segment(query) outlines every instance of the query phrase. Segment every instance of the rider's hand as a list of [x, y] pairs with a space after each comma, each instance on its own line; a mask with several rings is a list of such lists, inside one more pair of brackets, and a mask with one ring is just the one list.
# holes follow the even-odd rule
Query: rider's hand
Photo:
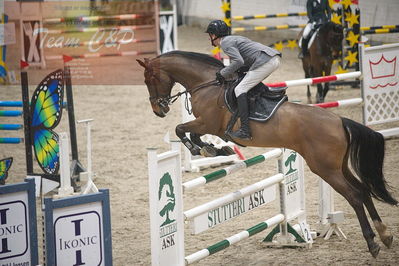
[[219, 70], [216, 74], [216, 80], [221, 84], [223, 84], [226, 80], [225, 79], [221, 74]]

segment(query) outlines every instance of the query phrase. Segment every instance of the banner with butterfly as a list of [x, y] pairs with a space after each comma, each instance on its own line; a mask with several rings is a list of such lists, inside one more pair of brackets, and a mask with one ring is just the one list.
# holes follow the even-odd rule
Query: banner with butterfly
[[40, 83], [33, 94], [31, 99], [30, 110], [31, 123], [30, 127], [31, 133], [31, 138], [35, 156], [38, 164], [45, 174], [53, 175], [58, 173], [59, 167], [59, 137], [56, 132], [53, 131], [57, 126], [61, 120], [64, 90], [64, 72], [61, 68], [47, 75]]
[[13, 159], [12, 157], [10, 157], [0, 160], [0, 185], [5, 185], [5, 182], [8, 176], [8, 171], [12, 165]]

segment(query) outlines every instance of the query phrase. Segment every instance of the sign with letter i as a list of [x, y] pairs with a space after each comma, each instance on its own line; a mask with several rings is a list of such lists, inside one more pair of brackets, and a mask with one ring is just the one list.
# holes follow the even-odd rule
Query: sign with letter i
[[111, 235], [110, 216], [109, 197], [108, 190], [101, 190], [97, 193], [75, 196], [54, 200], [49, 198], [45, 200], [45, 227], [46, 261], [46, 265], [112, 265], [112, 250]]
[[0, 186], [0, 265], [38, 265], [38, 260], [37, 232], [35, 196], [35, 183], [33, 179], [26, 179], [26, 182], [15, 184]]

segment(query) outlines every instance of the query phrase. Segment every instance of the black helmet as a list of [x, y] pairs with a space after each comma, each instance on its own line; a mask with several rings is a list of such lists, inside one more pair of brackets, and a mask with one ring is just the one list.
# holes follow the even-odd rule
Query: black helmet
[[220, 20], [214, 20], [210, 22], [207, 28], [206, 33], [213, 34], [217, 36], [217, 37], [221, 37], [225, 36], [230, 35], [230, 29], [224, 21]]

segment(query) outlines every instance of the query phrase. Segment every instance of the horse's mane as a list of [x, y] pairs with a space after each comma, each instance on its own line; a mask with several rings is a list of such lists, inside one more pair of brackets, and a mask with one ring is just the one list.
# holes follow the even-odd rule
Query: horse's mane
[[210, 65], [221, 68], [225, 65], [219, 60], [206, 54], [201, 53], [191, 52], [177, 50], [175, 51], [168, 52], [166, 53], [158, 56], [157, 58], [164, 57], [183, 56], [182, 57], [188, 58]]
[[320, 27], [320, 32], [324, 34], [325, 33], [326, 33], [331, 30], [335, 31], [333, 32], [338, 32], [342, 31], [342, 26], [333, 22], [329, 21], [327, 22]]

